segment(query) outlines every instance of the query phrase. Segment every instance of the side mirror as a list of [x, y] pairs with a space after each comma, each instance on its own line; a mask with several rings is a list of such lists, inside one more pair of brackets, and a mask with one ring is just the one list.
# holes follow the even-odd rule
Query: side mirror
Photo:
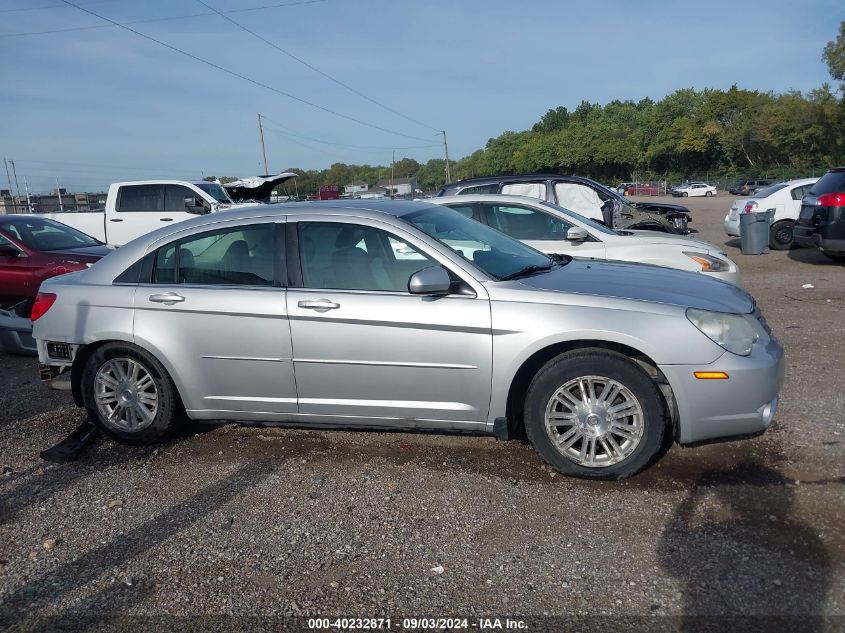
[[201, 198], [187, 197], [184, 199], [185, 211], [188, 213], [200, 215], [207, 213], [205, 201]]
[[408, 289], [411, 294], [422, 295], [444, 295], [448, 293], [451, 287], [451, 280], [447, 271], [443, 268], [439, 266], [433, 266], [418, 271], [409, 278], [408, 285]]
[[9, 257], [16, 258], [21, 255], [21, 251], [9, 243], [5, 245], [0, 245], [0, 256], [5, 257]]
[[589, 235], [587, 231], [580, 227], [574, 227], [569, 228], [566, 234], [566, 240], [574, 242], [582, 242], [588, 239]]

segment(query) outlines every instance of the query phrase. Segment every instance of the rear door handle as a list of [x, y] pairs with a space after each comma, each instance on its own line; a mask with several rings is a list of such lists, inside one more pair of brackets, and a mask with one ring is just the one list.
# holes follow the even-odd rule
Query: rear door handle
[[124, 219], [116, 218], [112, 218], [111, 217], [110, 222], [122, 222], [123, 220]]
[[173, 292], [168, 292], [166, 293], [149, 295], [149, 299], [151, 302], [162, 303], [166, 305], [172, 305], [176, 303], [185, 301], [185, 297], [184, 297]]
[[169, 218], [160, 218], [160, 221], [164, 222], [168, 222], [173, 221], [173, 219], [168, 217]]
[[326, 312], [326, 311], [339, 308], [340, 304], [331, 301], [327, 299], [318, 299], [316, 300], [302, 300], [297, 303], [298, 307], [306, 309], [311, 309], [320, 312]]

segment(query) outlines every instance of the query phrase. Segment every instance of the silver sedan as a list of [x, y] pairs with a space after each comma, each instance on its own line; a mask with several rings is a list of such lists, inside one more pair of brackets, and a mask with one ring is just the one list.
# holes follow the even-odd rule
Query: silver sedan
[[154, 443], [185, 418], [342, 427], [418, 428], [487, 433], [504, 439], [524, 431], [540, 455], [562, 473], [588, 478], [616, 479], [634, 475], [658, 459], [674, 440], [682, 445], [761, 432], [773, 421], [783, 377], [783, 351], [745, 290], [697, 274], [638, 264], [579, 261], [563, 256], [548, 256], [452, 210], [423, 202], [340, 202], [258, 207], [201, 217], [159, 230], [129, 243], [87, 270], [45, 281], [32, 312], [43, 377], [56, 381], [68, 370], [74, 397], [103, 431], [122, 443]]

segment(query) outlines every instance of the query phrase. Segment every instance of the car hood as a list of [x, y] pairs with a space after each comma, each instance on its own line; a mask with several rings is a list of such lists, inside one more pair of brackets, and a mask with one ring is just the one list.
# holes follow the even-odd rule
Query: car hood
[[571, 260], [568, 264], [545, 273], [521, 279], [520, 283], [533, 289], [583, 294], [666, 304], [727, 313], [743, 314], [752, 312], [754, 308], [753, 300], [746, 291], [732, 284], [725, 283], [700, 274], [644, 264]]
[[96, 246], [46, 251], [41, 252], [48, 255], [58, 255], [83, 262], [91, 263], [99, 260], [115, 250], [114, 248], [106, 245], [98, 245]]
[[[632, 235], [622, 235], [621, 238], [646, 244], [677, 246], [710, 252], [723, 252], [723, 250], [715, 245], [689, 236], [651, 231], [637, 230], [625, 231]], [[625, 243], [620, 241], [621, 244]]]

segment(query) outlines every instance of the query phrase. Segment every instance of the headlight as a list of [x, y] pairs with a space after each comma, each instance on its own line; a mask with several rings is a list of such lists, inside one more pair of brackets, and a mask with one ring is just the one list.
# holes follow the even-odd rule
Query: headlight
[[723, 260], [705, 253], [695, 252], [684, 252], [683, 254], [700, 264], [702, 272], [721, 272], [729, 270], [729, 263]]
[[745, 315], [721, 313], [689, 308], [686, 312], [687, 317], [691, 323], [705, 335], [727, 351], [743, 356], [749, 355], [753, 345], [758, 340], [758, 334]]

